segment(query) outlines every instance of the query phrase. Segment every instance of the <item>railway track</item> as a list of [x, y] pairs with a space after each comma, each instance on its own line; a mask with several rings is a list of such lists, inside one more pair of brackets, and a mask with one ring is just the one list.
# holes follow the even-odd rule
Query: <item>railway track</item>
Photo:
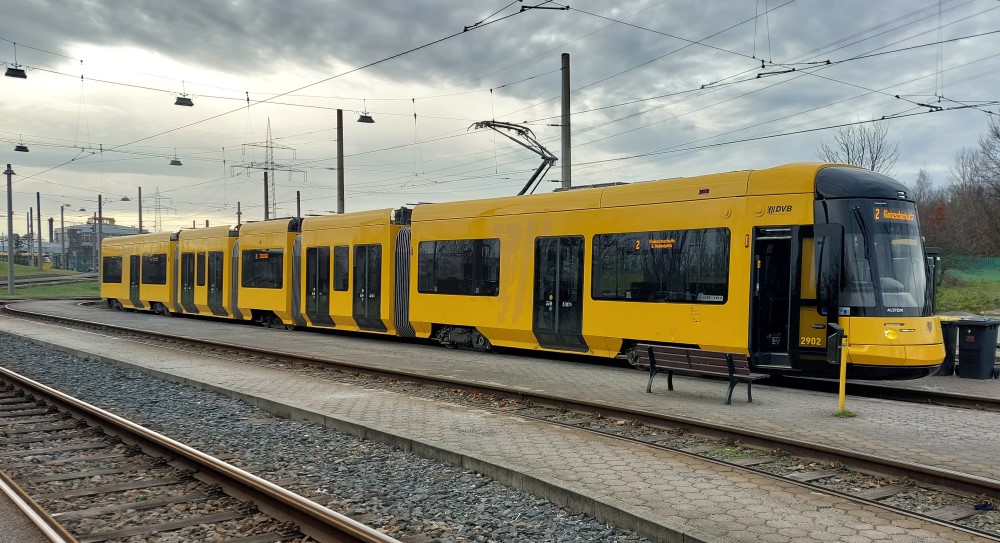
[[[338, 360], [333, 353], [327, 358], [308, 357], [281, 353], [218, 341], [207, 341], [202, 339], [178, 337], [172, 334], [95, 322], [63, 316], [33, 313], [1, 303], [6, 313], [19, 317], [66, 324], [85, 329], [119, 333], [133, 333], [140, 337], [187, 341], [193, 344], [207, 345], [217, 348], [230, 350], [235, 353], [246, 353], [272, 358], [281, 358], [288, 361], [300, 361], [378, 374], [403, 377], [417, 381], [427, 380], [426, 376], [394, 372], [383, 372], [362, 365], [354, 364], [349, 360]], [[851, 396], [882, 399], [921, 404], [973, 409], [992, 412], [1000, 412], [1000, 398], [976, 396], [932, 390], [906, 388], [880, 385], [876, 382], [848, 382], [847, 394]], [[839, 385], [835, 380], [812, 378], [772, 377], [765, 384], [837, 394]], [[453, 385], [466, 386], [466, 382], [454, 381]], [[104, 303], [83, 301], [80, 305]], [[486, 391], [504, 393], [499, 389], [486, 389]], [[233, 323], [238, 327], [247, 323]]]
[[[847, 394], [852, 396], [883, 399], [904, 402], [972, 409], [993, 412], [1000, 412], [1000, 401], [996, 398], [954, 393], [941, 391], [925, 390], [881, 385], [870, 382], [866, 383], [851, 382], [847, 383]], [[838, 394], [839, 383], [833, 380], [787, 377], [785, 378], [773, 378], [767, 383], [784, 387]]]
[[236, 543], [319, 541], [334, 542], [389, 543], [397, 540], [226, 463], [0, 367], [0, 487], [18, 503], [52, 541], [90, 543], [130, 539], [155, 540], [158, 533], [173, 541], [198, 541], [212, 537]]
[[[81, 282], [92, 281], [96, 281], [98, 275], [90, 273], [91, 274], [45, 276], [41, 277], [33, 276], [24, 277], [15, 279], [15, 287], [19, 288], [28, 287]], [[6, 277], [0, 279], [0, 287], [6, 288], [7, 284]]]
[[479, 407], [614, 436], [620, 439], [638, 441], [679, 454], [698, 455], [737, 469], [751, 470], [813, 488], [818, 492], [833, 494], [879, 507], [884, 507], [1000, 541], [1000, 523], [991, 512], [1000, 501], [1000, 482], [978, 476], [841, 449], [823, 444], [795, 440], [743, 428], [709, 424], [683, 417], [663, 415], [505, 388], [470, 384], [460, 381], [358, 366], [347, 361], [278, 353], [215, 341], [204, 341], [53, 316], [35, 317], [59, 322], [175, 346], [182, 344], [189, 349], [212, 349], [215, 354], [235, 355], [255, 363], [324, 372], [327, 378], [371, 386], [373, 381], [382, 381], [386, 386], [403, 387], [408, 393], [453, 401], [474, 403]]

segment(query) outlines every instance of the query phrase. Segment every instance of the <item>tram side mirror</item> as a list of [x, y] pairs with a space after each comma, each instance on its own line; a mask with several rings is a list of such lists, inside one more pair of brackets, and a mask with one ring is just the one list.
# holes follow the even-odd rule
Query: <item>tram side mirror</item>
[[827, 323], [827, 330], [828, 335], [827, 342], [827, 362], [834, 365], [840, 365], [842, 339], [844, 337], [844, 330], [839, 324], [833, 323]]
[[817, 262], [817, 304], [821, 309], [825, 309], [828, 323], [836, 323], [839, 315], [839, 302], [841, 290], [841, 279], [843, 272], [843, 243], [844, 233], [843, 226], [838, 224], [816, 224], [814, 230], [815, 247]]

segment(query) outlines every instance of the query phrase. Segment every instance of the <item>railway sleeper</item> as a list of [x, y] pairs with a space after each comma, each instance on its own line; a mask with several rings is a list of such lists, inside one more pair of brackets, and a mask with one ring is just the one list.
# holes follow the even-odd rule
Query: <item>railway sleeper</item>
[[494, 350], [491, 342], [474, 327], [469, 327], [445, 325], [436, 325], [436, 331], [433, 337], [443, 345], [448, 348], [461, 348], [475, 350], [484, 352]]

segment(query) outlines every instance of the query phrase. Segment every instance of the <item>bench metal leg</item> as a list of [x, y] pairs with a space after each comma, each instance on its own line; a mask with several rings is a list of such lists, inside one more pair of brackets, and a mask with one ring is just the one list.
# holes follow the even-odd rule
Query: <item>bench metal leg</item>
[[668, 370], [668, 391], [673, 391], [673, 387], [672, 380], [673, 371]]
[[737, 382], [734, 378], [730, 378], [727, 396], [726, 400], [725, 405], [731, 405], [731, 400], [732, 394]]
[[733, 391], [737, 383], [737, 381], [734, 376], [735, 371], [734, 362], [731, 354], [726, 354], [726, 358], [728, 367], [729, 379], [729, 385], [725, 405], [731, 405], [731, 399]]
[[[731, 400], [732, 394], [739, 381], [739, 380], [731, 377], [729, 384], [727, 398], [725, 405], [731, 405]], [[752, 382], [747, 380], [747, 402], [752, 404]]]

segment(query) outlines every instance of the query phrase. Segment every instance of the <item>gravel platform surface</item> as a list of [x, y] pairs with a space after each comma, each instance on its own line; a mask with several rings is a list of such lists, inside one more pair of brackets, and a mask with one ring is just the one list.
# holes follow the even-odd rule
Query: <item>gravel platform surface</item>
[[261, 410], [216, 394], [154, 378], [137, 371], [120, 369], [95, 361], [41, 348], [35, 344], [7, 334], [0, 334], [1, 365], [214, 455], [224, 455], [227, 461], [385, 532], [407, 543], [441, 542], [636, 542], [649, 540], [603, 524], [588, 516], [575, 514], [532, 495], [513, 490], [476, 473], [444, 463], [428, 460], [373, 442], [329, 430], [312, 423], [275, 418]]

